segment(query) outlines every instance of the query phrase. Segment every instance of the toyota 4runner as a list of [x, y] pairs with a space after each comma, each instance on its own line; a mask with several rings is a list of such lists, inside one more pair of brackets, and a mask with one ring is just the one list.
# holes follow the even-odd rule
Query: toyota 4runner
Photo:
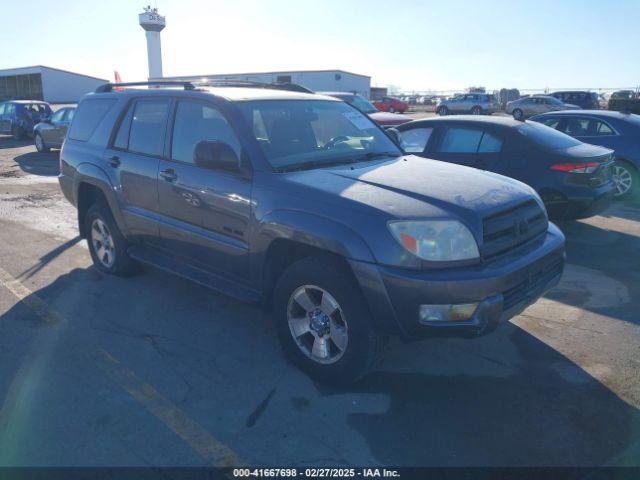
[[412, 338], [441, 333], [473, 337], [490, 331], [528, 306], [560, 280], [564, 264], [564, 236], [549, 220], [540, 198], [530, 187], [506, 177], [461, 166], [404, 154], [388, 134], [355, 108], [332, 97], [289, 91], [263, 85], [243, 86], [183, 83], [131, 89], [139, 84], [106, 85], [82, 98], [61, 153], [59, 182], [66, 198], [77, 207], [80, 235], [87, 239], [94, 266], [103, 273], [129, 275], [136, 261], [154, 265], [271, 311], [282, 346], [288, 358], [316, 379], [346, 383], [360, 378], [371, 366], [382, 337], [389, 334]]

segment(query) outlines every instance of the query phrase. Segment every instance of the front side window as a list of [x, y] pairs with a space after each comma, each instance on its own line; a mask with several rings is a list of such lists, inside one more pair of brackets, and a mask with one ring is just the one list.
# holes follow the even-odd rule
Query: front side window
[[156, 156], [161, 156], [164, 148], [164, 135], [168, 113], [170, 103], [168, 99], [145, 99], [137, 102], [134, 109], [131, 124], [128, 149], [133, 152], [138, 153]]
[[401, 132], [401, 136], [404, 150], [409, 153], [422, 153], [424, 151], [433, 131], [433, 128], [413, 128], [415, 129], [406, 130]]
[[178, 103], [175, 117], [172, 140], [172, 159], [188, 163], [194, 163], [194, 147], [201, 141], [219, 141], [228, 144], [240, 159], [240, 143], [232, 128], [224, 117], [217, 109], [204, 104], [187, 101], [182, 101]]
[[575, 136], [585, 136], [589, 135], [589, 128], [590, 120], [588, 119], [572, 117], [568, 121], [567, 126], [565, 130], [568, 135]]
[[449, 128], [445, 133], [440, 143], [439, 152], [444, 153], [473, 153], [477, 152], [478, 148], [483, 132], [477, 129], [461, 128]]
[[541, 120], [540, 123], [547, 126], [556, 129], [560, 121], [561, 120], [557, 117], [553, 117], [551, 118], [546, 118]]
[[364, 114], [343, 102], [322, 100], [262, 100], [256, 101], [237, 102], [239, 107], [259, 144], [268, 162], [276, 169], [302, 168], [311, 162], [315, 165], [334, 163], [348, 163], [364, 156], [399, 156], [401, 152], [391, 139]]
[[615, 132], [609, 125], [602, 121], [596, 120], [592, 120], [593, 124], [593, 130], [595, 134], [596, 135], [600, 135], [604, 136], [611, 135], [615, 135], [616, 133]]
[[67, 115], [65, 120], [70, 123], [73, 119], [75, 115], [75, 108], [71, 108], [67, 110]]

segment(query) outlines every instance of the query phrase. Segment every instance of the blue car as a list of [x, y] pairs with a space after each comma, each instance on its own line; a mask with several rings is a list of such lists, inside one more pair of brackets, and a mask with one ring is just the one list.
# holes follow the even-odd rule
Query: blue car
[[606, 148], [586, 144], [546, 126], [530, 121], [519, 121], [505, 117], [458, 116], [423, 119], [398, 126], [404, 149], [407, 153], [477, 168], [505, 175], [530, 185], [538, 192], [545, 204], [550, 218], [556, 220], [570, 220], [589, 217], [597, 214], [608, 207], [616, 189], [611, 179], [612, 151]]
[[23, 139], [27, 136], [33, 136], [33, 130], [35, 125], [47, 118], [51, 117], [52, 113], [50, 105], [46, 102], [27, 100], [14, 100], [0, 103], [0, 134], [8, 134], [13, 136], [17, 140]]
[[616, 197], [621, 198], [630, 196], [638, 191], [638, 184], [640, 180], [640, 115], [609, 111], [582, 111], [552, 112], [535, 116], [530, 119], [544, 124], [586, 143], [597, 145], [615, 150], [615, 163], [612, 170], [612, 174], [616, 187]]

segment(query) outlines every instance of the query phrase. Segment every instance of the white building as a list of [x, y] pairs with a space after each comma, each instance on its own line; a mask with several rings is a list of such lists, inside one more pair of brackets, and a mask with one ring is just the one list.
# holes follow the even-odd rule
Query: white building
[[85, 94], [95, 90], [97, 86], [108, 82], [108, 80], [98, 78], [49, 67], [39, 65], [35, 66], [7, 69], [0, 69], [0, 100], [15, 99], [42, 100], [52, 103], [75, 103]]
[[167, 80], [174, 80], [195, 81], [206, 79], [239, 80], [267, 83], [295, 83], [315, 91], [355, 92], [369, 99], [371, 77], [340, 70], [311, 70], [309, 71], [288, 71], [249, 73], [227, 74], [201, 75], [170, 77], [163, 77]]

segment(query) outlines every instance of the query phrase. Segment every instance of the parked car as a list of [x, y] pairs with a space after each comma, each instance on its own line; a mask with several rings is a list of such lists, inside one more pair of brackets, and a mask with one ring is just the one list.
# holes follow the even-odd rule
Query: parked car
[[615, 190], [611, 177], [612, 150], [583, 143], [567, 135], [535, 122], [519, 121], [506, 117], [491, 117], [461, 116], [418, 120], [397, 127], [403, 140], [405, 152], [413, 154], [477, 168], [506, 175], [526, 183], [535, 189], [544, 201], [550, 218], [556, 220], [566, 220], [589, 217], [600, 212], [609, 206]]
[[384, 112], [396, 113], [403, 113], [407, 111], [409, 107], [408, 103], [405, 102], [396, 98], [391, 97], [384, 97], [379, 101], [374, 101], [373, 103], [377, 109]]
[[560, 91], [549, 94], [566, 104], [576, 105], [582, 109], [591, 110], [596, 110], [600, 108], [599, 98], [597, 93], [588, 91]]
[[638, 183], [640, 179], [640, 116], [611, 111], [584, 111], [574, 112], [569, 111], [565, 112], [548, 113], [532, 117], [531, 120], [541, 123], [573, 137], [583, 142], [609, 148], [615, 151], [614, 157], [615, 163], [612, 169], [613, 180], [616, 186], [616, 196], [621, 198], [629, 196], [638, 191]]
[[13, 100], [0, 103], [0, 133], [13, 135], [14, 138], [18, 140], [33, 135], [33, 127], [44, 118], [50, 116], [52, 112], [50, 105], [45, 102], [26, 100]]
[[58, 110], [50, 117], [43, 118], [41, 122], [34, 127], [34, 143], [38, 152], [44, 152], [48, 151], [52, 148], [61, 148], [72, 120], [75, 114], [75, 107], [66, 107]]
[[490, 114], [497, 112], [499, 109], [499, 105], [495, 95], [491, 94], [477, 93], [470, 93], [453, 96], [452, 98], [442, 100], [438, 105], [436, 109], [437, 114], [443, 116], [453, 114], [461, 114], [470, 113], [475, 115]]
[[259, 303], [272, 312], [278, 336], [288, 357], [314, 378], [346, 383], [362, 376], [373, 362], [382, 335], [393, 334], [411, 338], [442, 332], [454, 335], [481, 335], [522, 310], [559, 281], [564, 266], [564, 236], [547, 218], [542, 202], [530, 187], [508, 178], [471, 168], [405, 155], [381, 128], [352, 106], [332, 97], [263, 88], [198, 87], [185, 81], [184, 88], [131, 89], [128, 84], [106, 85], [81, 100], [61, 153], [60, 186], [67, 199], [77, 207], [80, 235], [87, 239], [94, 266], [101, 272], [120, 275], [131, 273], [134, 259], [174, 272], [242, 300]]
[[514, 119], [519, 120], [523, 120], [531, 116], [551, 111], [570, 110], [577, 110], [581, 108], [576, 105], [570, 104], [566, 104], [555, 98], [550, 96], [535, 95], [526, 97], [513, 101], [507, 103], [506, 108], [506, 113], [513, 115]]
[[635, 92], [631, 90], [622, 90], [613, 93], [608, 102], [608, 110], [617, 111], [628, 113], [640, 114], [640, 92]]
[[387, 127], [396, 126], [411, 121], [410, 117], [397, 113], [381, 112], [370, 102], [358, 94], [346, 92], [318, 92], [319, 94], [328, 95], [337, 98], [346, 102], [353, 106], [365, 114], [380, 126]]

